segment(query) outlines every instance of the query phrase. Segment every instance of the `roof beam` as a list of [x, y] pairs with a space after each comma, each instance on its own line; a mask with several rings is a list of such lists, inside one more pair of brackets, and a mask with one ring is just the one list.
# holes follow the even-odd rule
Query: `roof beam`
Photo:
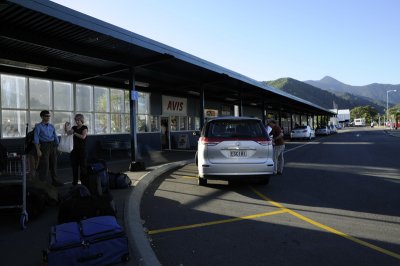
[[35, 32], [27, 32], [26, 30], [22, 30], [18, 28], [13, 28], [12, 31], [10, 26], [4, 23], [1, 23], [0, 28], [1, 35], [12, 40], [32, 44], [41, 47], [50, 49], [54, 49], [60, 51], [68, 52], [77, 56], [85, 57], [89, 57], [127, 65], [128, 66], [135, 62], [125, 54], [119, 54], [109, 50], [107, 50], [97, 47], [86, 45], [73, 43], [71, 40], [60, 39], [59, 36], [49, 36], [41, 33]]

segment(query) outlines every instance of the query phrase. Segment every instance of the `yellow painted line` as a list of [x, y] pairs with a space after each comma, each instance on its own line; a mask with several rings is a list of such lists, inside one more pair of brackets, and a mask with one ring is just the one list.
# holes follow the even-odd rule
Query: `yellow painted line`
[[189, 179], [197, 179], [197, 177], [195, 176], [180, 176], [180, 178]]
[[275, 215], [280, 214], [287, 212], [286, 210], [279, 210], [277, 211], [269, 212], [251, 215], [234, 218], [229, 219], [219, 220], [211, 222], [200, 223], [196, 224], [181, 226], [162, 229], [154, 230], [149, 230], [148, 233], [149, 235], [155, 234], [168, 232], [180, 230], [191, 229], [195, 228], [208, 226], [226, 223], [239, 221], [244, 220], [254, 219], [256, 218]]
[[361, 245], [372, 249], [382, 253], [388, 255], [397, 259], [400, 259], [400, 254], [393, 252], [372, 244], [354, 237], [347, 234], [325, 225], [311, 219], [300, 214], [285, 207], [281, 204], [272, 200], [258, 191], [252, 187], [250, 188], [259, 196], [263, 199], [269, 202], [275, 206], [287, 212], [300, 219], [317, 227], [337, 235], [352, 241]]

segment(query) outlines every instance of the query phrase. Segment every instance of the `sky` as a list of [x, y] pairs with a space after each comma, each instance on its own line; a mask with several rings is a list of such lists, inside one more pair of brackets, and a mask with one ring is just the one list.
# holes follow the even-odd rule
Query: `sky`
[[175, 48], [259, 81], [267, 81], [287, 77], [293, 78], [301, 81], [321, 79], [325, 76], [330, 76], [346, 84], [360, 86], [373, 83], [400, 84], [400, 1], [394, 0], [200, 0], [53, 0], [57, 3]]

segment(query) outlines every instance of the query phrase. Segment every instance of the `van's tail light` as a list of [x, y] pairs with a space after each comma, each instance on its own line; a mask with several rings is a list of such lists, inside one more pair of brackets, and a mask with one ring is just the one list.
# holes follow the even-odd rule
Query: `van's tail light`
[[214, 146], [224, 141], [254, 141], [263, 146], [272, 145], [272, 141], [270, 139], [266, 138], [214, 138], [200, 137], [200, 139], [199, 139], [202, 144], [209, 146]]
[[260, 138], [254, 138], [256, 139], [251, 139], [253, 140], [259, 144], [265, 146], [272, 145], [272, 141], [270, 139]]
[[222, 139], [218, 138], [214, 138], [200, 137], [200, 139], [199, 139], [202, 144], [209, 146], [214, 146], [220, 143], [221, 141], [222, 143]]

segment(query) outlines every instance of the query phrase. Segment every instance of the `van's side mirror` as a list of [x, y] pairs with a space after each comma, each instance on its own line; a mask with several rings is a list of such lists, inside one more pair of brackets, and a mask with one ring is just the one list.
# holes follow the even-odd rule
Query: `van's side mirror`
[[193, 136], [200, 136], [200, 131], [193, 131]]

